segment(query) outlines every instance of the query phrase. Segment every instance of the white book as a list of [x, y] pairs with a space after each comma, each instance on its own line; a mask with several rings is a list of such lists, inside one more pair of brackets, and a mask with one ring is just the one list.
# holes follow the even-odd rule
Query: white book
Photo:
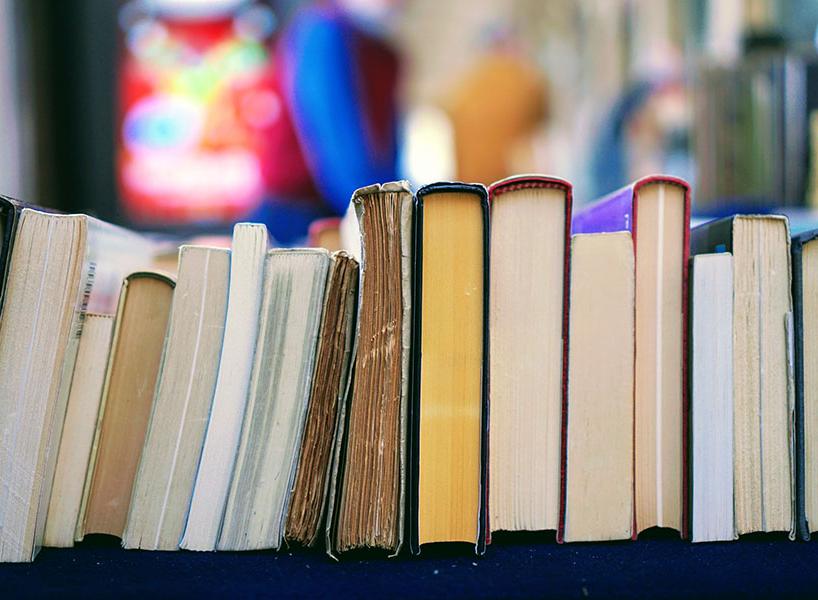
[[692, 542], [727, 541], [735, 539], [734, 511], [733, 426], [733, 256], [727, 253], [697, 255], [692, 260], [692, 289], [691, 312], [692, 327], [691, 394], [692, 426]]
[[197, 474], [185, 529], [180, 545], [183, 549], [204, 551], [215, 550], [223, 516], [240, 437], [251, 377], [263, 289], [264, 264], [268, 243], [268, 235], [265, 225], [240, 223], [235, 226], [233, 236], [228, 304], [219, 370], [207, 431]]
[[280, 548], [288, 504], [295, 474], [312, 382], [315, 353], [323, 309], [324, 293], [330, 261], [329, 253], [323, 249], [270, 250], [266, 263], [264, 294], [252, 379], [240, 443], [218, 546], [218, 550], [240, 550]]
[[154, 550], [177, 550], [186, 520], [218, 375], [226, 312], [230, 269], [230, 250], [187, 245], [180, 248], [178, 276], [162, 364], [150, 421], [131, 500], [127, 525], [122, 541], [124, 547]]
[[[136, 234], [83, 215], [60, 215], [25, 209], [21, 214], [10, 261], [0, 333], [0, 498], [0, 562], [23, 562], [32, 560], [43, 543], [66, 413], [70, 411], [69, 398], [75, 371], [83, 328], [88, 314], [111, 314], [123, 276], [135, 268], [149, 264], [156, 248], [150, 241]], [[72, 487], [70, 502], [66, 503], [66, 535], [70, 539], [82, 485]], [[68, 478], [58, 477], [56, 495], [61, 499], [67, 490], [60, 483], [84, 477], [87, 454], [71, 462], [76, 468]], [[82, 411], [92, 422], [95, 415], [92, 396], [90, 411]], [[79, 445], [87, 449], [86, 438]]]

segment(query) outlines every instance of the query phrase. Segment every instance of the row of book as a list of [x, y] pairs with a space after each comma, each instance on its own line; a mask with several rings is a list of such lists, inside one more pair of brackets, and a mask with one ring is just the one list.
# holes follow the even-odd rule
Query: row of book
[[398, 555], [406, 537], [413, 553], [434, 542], [467, 542], [482, 554], [494, 531], [554, 530], [562, 542], [630, 539], [651, 526], [676, 529], [694, 541], [727, 540], [752, 531], [809, 532], [818, 514], [818, 392], [818, 270], [818, 236], [807, 234], [791, 241], [784, 216], [738, 216], [690, 229], [690, 189], [684, 181], [663, 175], [643, 179], [573, 214], [571, 184], [547, 176], [516, 176], [491, 185], [436, 183], [413, 192], [403, 181], [357, 189], [352, 198], [360, 228], [360, 257], [318, 249], [270, 249], [263, 225], [237, 224], [230, 249], [183, 244], [173, 277], [151, 268], [168, 249], [155, 241], [84, 215], [55, 214], [3, 198], [0, 322], [0, 562], [32, 560], [41, 546], [66, 547], [94, 532], [119, 536], [125, 549], [246, 550], [323, 542], [330, 555], [367, 547]]

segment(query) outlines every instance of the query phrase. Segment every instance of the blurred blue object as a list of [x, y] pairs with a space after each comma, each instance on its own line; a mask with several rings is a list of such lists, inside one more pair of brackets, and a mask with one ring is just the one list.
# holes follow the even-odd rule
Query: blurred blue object
[[296, 13], [285, 32], [281, 48], [284, 71], [284, 89], [300, 143], [317, 188], [330, 212], [336, 215], [344, 214], [353, 191], [360, 186], [397, 179], [397, 133], [396, 92], [398, 77], [398, 60], [388, 45], [355, 23], [351, 17], [336, 7], [321, 4], [306, 8]]

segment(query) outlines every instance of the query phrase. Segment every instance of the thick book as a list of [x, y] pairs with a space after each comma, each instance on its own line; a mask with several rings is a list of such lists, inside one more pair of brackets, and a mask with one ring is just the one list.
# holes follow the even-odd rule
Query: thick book
[[338, 437], [341, 411], [349, 386], [353, 354], [359, 275], [359, 263], [344, 251], [337, 251], [332, 255], [324, 302], [323, 315], [316, 353], [312, 387], [298, 464], [286, 521], [285, 536], [287, 540], [311, 547], [319, 538], [321, 524], [328, 507], [334, 445]]
[[557, 178], [534, 175], [521, 175], [498, 181], [489, 188], [491, 235], [489, 326], [490, 341], [489, 390], [491, 400], [489, 466], [489, 522], [491, 531], [557, 530], [559, 518], [562, 404], [566, 381], [564, 377], [568, 344], [567, 298], [570, 269], [571, 183]]
[[276, 249], [269, 252], [266, 259], [264, 290], [253, 368], [238, 450], [217, 547], [221, 550], [279, 549], [283, 538], [285, 521], [296, 469], [313, 378], [316, 348], [322, 316], [330, 256], [325, 249]]
[[487, 191], [481, 184], [437, 183], [422, 187], [416, 194], [415, 217], [413, 329], [412, 348], [411, 462], [409, 533], [411, 551], [418, 554], [424, 544], [440, 542], [462, 542], [472, 544], [477, 554], [484, 554], [487, 540], [488, 468], [488, 374], [489, 346], [488, 323], [489, 291], [489, 213]]
[[242, 423], [249, 392], [259, 324], [264, 282], [265, 261], [268, 248], [268, 233], [265, 225], [240, 223], [234, 227], [232, 246], [227, 309], [219, 370], [204, 443], [197, 471], [192, 498], [180, 547], [187, 550], [208, 551], [215, 550], [220, 532], [241, 434]]
[[735, 539], [733, 460], [733, 261], [731, 253], [724, 252], [712, 254], [700, 254], [691, 259], [690, 327], [691, 331], [690, 375], [691, 379], [690, 421], [691, 507], [691, 538], [692, 542], [729, 541]]
[[669, 176], [658, 175], [641, 179], [575, 213], [573, 220], [573, 233], [628, 231], [632, 234], [635, 259], [635, 299], [636, 305], [635, 338], [635, 534], [654, 526], [676, 529], [687, 538], [687, 487], [688, 470], [684, 449], [687, 445], [687, 296], [690, 208], [690, 189], [686, 182]]
[[115, 322], [98, 420], [86, 482], [86, 489], [78, 537], [93, 533], [102, 533], [122, 538], [125, 526], [136, 473], [152, 407], [175, 282], [167, 276], [154, 272], [147, 271], [130, 274], [123, 280]]
[[739, 215], [702, 224], [691, 232], [691, 251], [695, 254], [731, 252], [733, 256], [733, 329], [734, 499], [736, 531], [738, 535], [755, 532], [787, 531], [794, 537], [795, 502], [794, 419], [794, 383], [792, 373], [792, 312], [789, 227], [786, 217], [771, 215]]
[[560, 522], [557, 538], [559, 542], [598, 541], [629, 539], [635, 536], [634, 521], [634, 336], [634, 259], [631, 234], [626, 232], [573, 235], [572, 241], [572, 270], [570, 283], [568, 377], [567, 397], [564, 409], [563, 469]]
[[178, 550], [190, 501], [216, 384], [224, 331], [230, 270], [230, 249], [185, 245], [178, 252], [179, 268], [153, 407], [135, 481], [125, 530], [122, 540], [123, 547], [153, 550]]
[[406, 182], [391, 182], [360, 188], [353, 193], [352, 205], [360, 225], [361, 271], [358, 299], [358, 314], [353, 351], [356, 357], [355, 374], [346, 403], [341, 403], [331, 479], [326, 528], [328, 554], [360, 548], [381, 549], [395, 556], [403, 545], [406, 486], [410, 366], [411, 319], [412, 312], [411, 279], [413, 197]]
[[818, 521], [818, 444], [814, 440], [818, 439], [818, 350], [818, 295], [818, 231], [814, 230], [793, 237], [791, 249], [792, 257], [792, 274], [794, 355], [795, 410], [796, 524], [797, 534], [803, 540], [808, 540]]
[[5, 302], [0, 329], [0, 424], [0, 507], [0, 562], [30, 561], [42, 544], [65, 416], [83, 328], [88, 314], [109, 314], [113, 312], [122, 278], [136, 268], [148, 266], [155, 248], [148, 240], [136, 234], [83, 215], [58, 215], [25, 208], [19, 214], [5, 290]]

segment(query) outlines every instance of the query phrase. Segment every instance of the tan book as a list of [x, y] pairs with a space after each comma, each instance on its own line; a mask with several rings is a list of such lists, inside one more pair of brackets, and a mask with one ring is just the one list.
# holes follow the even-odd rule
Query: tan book
[[141, 459], [134, 486], [126, 529], [123, 538], [123, 547], [157, 550], [177, 550], [184, 527], [206, 430], [218, 373], [226, 313], [230, 268], [230, 250], [184, 245], [179, 252], [179, 273], [175, 290], [157, 389]]
[[630, 539], [634, 533], [634, 432], [634, 257], [630, 232], [576, 234], [572, 240], [567, 414], [563, 520], [559, 538], [567, 542]]
[[350, 379], [354, 332], [355, 328], [359, 270], [357, 261], [344, 252], [334, 252], [325, 295], [322, 325], [317, 347], [314, 373], [300, 456], [288, 512], [285, 533], [286, 539], [308, 546], [314, 545], [319, 536], [319, 527], [326, 511], [330, 483], [332, 450], [340, 431], [340, 415], [342, 406], [345, 401]]
[[264, 290], [252, 376], [237, 455], [218, 545], [219, 550], [279, 549], [284, 533], [284, 524], [297, 463], [310, 393], [330, 259], [329, 253], [322, 249], [270, 250], [265, 263]]
[[0, 455], [0, 562], [30, 561], [42, 544], [62, 433], [83, 327], [87, 314], [111, 314], [122, 278], [127, 272], [150, 263], [154, 245], [136, 234], [83, 215], [57, 215], [24, 208], [20, 215], [9, 267], [0, 333]]
[[362, 257], [358, 310], [355, 375], [347, 407], [342, 407], [340, 428], [347, 436], [336, 445], [327, 521], [327, 548], [330, 553], [358, 548], [380, 548], [396, 555], [403, 542], [403, 519], [407, 466], [405, 441], [407, 434], [411, 317], [411, 258], [413, 199], [407, 184], [400, 181], [358, 189], [353, 195], [352, 202], [360, 224]]
[[130, 275], [123, 282], [115, 323], [98, 424], [87, 481], [87, 500], [82, 511], [81, 535], [101, 533], [122, 537], [128, 512], [135, 475], [144, 442], [149, 416], [151, 411], [173, 293], [174, 281], [166, 276], [153, 272], [138, 272]]

